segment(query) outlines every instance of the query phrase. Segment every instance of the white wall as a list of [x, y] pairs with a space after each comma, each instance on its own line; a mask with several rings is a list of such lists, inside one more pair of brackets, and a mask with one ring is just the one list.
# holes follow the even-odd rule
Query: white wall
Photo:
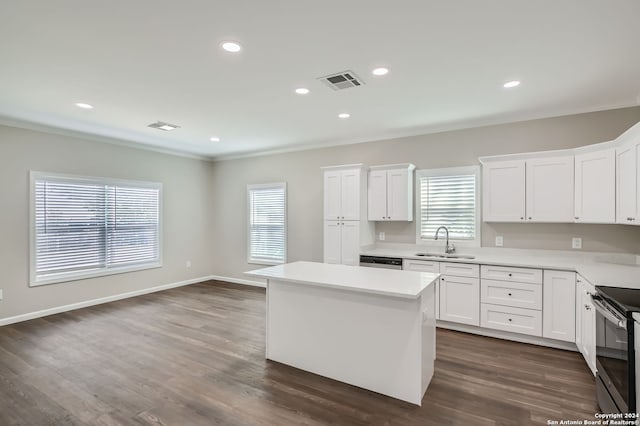
[[[322, 166], [363, 162], [368, 165], [413, 162], [419, 169], [477, 164], [478, 156], [575, 147], [613, 139], [640, 120], [640, 107], [617, 110], [358, 144], [224, 161], [214, 163], [35, 131], [0, 126], [0, 182], [2, 204], [0, 226], [0, 287], [4, 292], [4, 300], [0, 301], [0, 319], [56, 307], [211, 275], [247, 279], [242, 272], [259, 267], [246, 263], [246, 184], [288, 182], [288, 260], [322, 261]], [[164, 264], [162, 268], [31, 288], [28, 284], [29, 234], [29, 170], [163, 182], [164, 188]], [[504, 235], [505, 247], [569, 249], [571, 236], [582, 236], [584, 250], [640, 253], [640, 228], [619, 225], [537, 224], [483, 224], [483, 246], [493, 246], [494, 235]], [[378, 223], [377, 231], [386, 231], [387, 242], [415, 242], [415, 223]], [[187, 260], [193, 261], [190, 270], [184, 265]]]
[[[0, 176], [2, 201], [0, 227], [0, 287], [4, 292], [4, 300], [0, 301], [0, 319], [32, 312], [210, 275], [212, 270], [211, 260], [214, 256], [214, 241], [210, 232], [211, 217], [214, 210], [211, 188], [212, 167], [210, 162], [184, 158], [147, 151], [10, 127], [0, 126]], [[29, 264], [29, 170], [162, 182], [164, 186], [163, 231], [163, 268], [29, 288], [28, 284]], [[192, 260], [192, 268], [186, 269], [186, 260]]]
[[[219, 201], [214, 210], [214, 234], [218, 242], [213, 262], [216, 273], [225, 276], [242, 278], [242, 272], [259, 267], [246, 263], [246, 208], [245, 193], [247, 184], [287, 181], [288, 185], [288, 245], [289, 261], [303, 260], [322, 261], [322, 166], [356, 163], [371, 165], [412, 162], [420, 169], [475, 165], [479, 156], [569, 148], [612, 140], [640, 120], [640, 107], [616, 110], [478, 128], [405, 138], [216, 162], [214, 166], [213, 191]], [[504, 246], [514, 248], [571, 249], [571, 237], [582, 237], [584, 251], [627, 252], [640, 253], [640, 227], [615, 225], [552, 224], [482, 224], [482, 246], [493, 246], [496, 234], [504, 236]], [[387, 242], [415, 243], [415, 223], [388, 222], [376, 224], [376, 232], [385, 231]]]

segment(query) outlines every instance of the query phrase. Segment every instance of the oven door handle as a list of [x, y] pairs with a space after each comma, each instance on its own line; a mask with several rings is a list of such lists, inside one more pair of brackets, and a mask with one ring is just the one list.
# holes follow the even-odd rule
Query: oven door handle
[[621, 319], [618, 315], [615, 314], [597, 299], [592, 296], [592, 301], [598, 312], [600, 312], [607, 320], [612, 322], [618, 326], [618, 327], [626, 330], [627, 328], [625, 319]]

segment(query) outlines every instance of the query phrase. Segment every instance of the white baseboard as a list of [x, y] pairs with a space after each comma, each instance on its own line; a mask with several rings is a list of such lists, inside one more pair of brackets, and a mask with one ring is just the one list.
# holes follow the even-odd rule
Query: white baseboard
[[559, 349], [577, 352], [578, 350], [575, 343], [567, 342], [551, 339], [514, 333], [503, 331], [484, 328], [463, 324], [452, 323], [447, 321], [437, 320], [437, 327], [474, 334], [518, 342]]
[[266, 288], [266, 284], [265, 282], [249, 280], [242, 279], [222, 276], [214, 275], [206, 278], [210, 280], [215, 280], [227, 282], [232, 283], [245, 285], [257, 287]]
[[179, 287], [211, 280], [216, 280], [251, 286], [262, 287], [266, 287], [266, 284], [258, 281], [253, 281], [215, 275], [211, 275], [153, 287], [134, 291], [76, 303], [47, 309], [4, 318], [0, 318], [0, 326], [2, 326], [25, 321], [74, 310], [106, 303], [147, 294]]

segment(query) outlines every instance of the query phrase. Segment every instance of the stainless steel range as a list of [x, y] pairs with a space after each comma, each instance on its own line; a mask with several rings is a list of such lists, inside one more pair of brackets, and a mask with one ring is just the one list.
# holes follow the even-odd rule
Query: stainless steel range
[[596, 312], [596, 366], [597, 370], [596, 385], [597, 398], [599, 406], [603, 413], [636, 413], [636, 368], [634, 343], [635, 339], [633, 313], [640, 312], [640, 289], [630, 289], [610, 287], [596, 287], [596, 293], [592, 297]]

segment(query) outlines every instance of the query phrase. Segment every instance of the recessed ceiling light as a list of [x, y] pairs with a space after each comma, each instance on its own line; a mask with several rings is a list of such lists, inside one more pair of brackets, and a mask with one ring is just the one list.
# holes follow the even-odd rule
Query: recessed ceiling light
[[309, 89], [305, 88], [298, 88], [294, 90], [297, 94], [304, 95], [308, 94], [310, 91]]
[[227, 41], [222, 43], [221, 46], [224, 50], [228, 52], [235, 53], [239, 52], [242, 48], [241, 45], [236, 42]]
[[337, 116], [342, 119], [346, 119], [350, 117], [350, 114], [348, 113], [341, 113]]
[[388, 74], [389, 70], [388, 68], [381, 67], [379, 68], [374, 68], [376, 69], [372, 70], [372, 74], [376, 76], [383, 76], [387, 74]]
[[216, 136], [212, 137], [211, 136], [210, 141], [215, 142], [219, 142], [220, 140], [220, 138], [218, 137], [214, 137]]
[[95, 108], [91, 105], [86, 103], [76, 103], [75, 105], [80, 108], [85, 109], [92, 109]]
[[503, 87], [507, 88], [511, 88], [516, 87], [520, 85], [520, 81], [514, 80], [515, 81], [510, 81], [505, 83], [503, 86]]

